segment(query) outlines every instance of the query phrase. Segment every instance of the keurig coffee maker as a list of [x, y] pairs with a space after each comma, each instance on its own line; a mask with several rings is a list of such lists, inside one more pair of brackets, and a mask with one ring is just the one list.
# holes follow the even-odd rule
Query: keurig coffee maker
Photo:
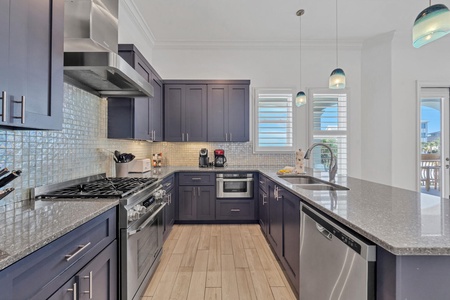
[[224, 155], [224, 150], [222, 149], [218, 149], [214, 150], [214, 166], [217, 167], [224, 167], [224, 166], [226, 162], [227, 161], [225, 156]]
[[208, 167], [209, 162], [208, 155], [208, 150], [206, 148], [202, 148], [199, 152], [199, 167]]

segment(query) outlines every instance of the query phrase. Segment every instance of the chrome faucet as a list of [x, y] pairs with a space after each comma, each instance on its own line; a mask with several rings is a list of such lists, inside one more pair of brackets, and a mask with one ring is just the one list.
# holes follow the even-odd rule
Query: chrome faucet
[[330, 182], [334, 182], [337, 171], [337, 158], [334, 154], [331, 148], [327, 145], [323, 143], [313, 143], [307, 150], [305, 154], [304, 159], [309, 159], [312, 151], [316, 146], [322, 146], [328, 149], [330, 153], [331, 157], [329, 168], [329, 180]]

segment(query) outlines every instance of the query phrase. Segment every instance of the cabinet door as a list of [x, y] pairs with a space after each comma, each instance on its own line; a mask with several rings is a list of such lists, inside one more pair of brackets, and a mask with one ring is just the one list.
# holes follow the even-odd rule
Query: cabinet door
[[165, 95], [164, 106], [165, 116], [164, 125], [165, 137], [165, 141], [177, 142], [182, 141], [182, 135], [184, 128], [183, 122], [184, 118], [183, 113], [183, 100], [185, 97], [185, 85], [165, 85]]
[[283, 212], [282, 207], [282, 200], [281, 196], [276, 197], [275, 189], [279, 189], [279, 187], [275, 185], [271, 184], [269, 187], [269, 195], [270, 193], [269, 202], [269, 241], [274, 249], [278, 257], [282, 257], [282, 237], [283, 239], [282, 230], [282, 217]]
[[259, 222], [262, 230], [264, 234], [267, 234], [268, 219], [268, 215], [269, 211], [268, 212], [269, 203], [268, 196], [266, 192], [261, 189], [259, 189], [259, 201], [258, 205], [259, 211]]
[[153, 131], [153, 141], [163, 141], [163, 108], [162, 87], [162, 83], [152, 72], [152, 85], [154, 89], [154, 97], [150, 99], [150, 112], [149, 114], [150, 130]]
[[[0, 44], [0, 70], [9, 70], [9, 57], [8, 59], [9, 51], [9, 8], [10, 0], [0, 0], [0, 40], [2, 41]], [[0, 72], [0, 93], [4, 91], [8, 91], [8, 72]], [[4, 112], [3, 110], [3, 101], [6, 101], [6, 105], [10, 102], [3, 98], [1, 103], [0, 101], [0, 114], [4, 114], [8, 112], [8, 106]], [[5, 122], [0, 117], [0, 125], [4, 125], [8, 121], [5, 116]]]
[[207, 141], [207, 96], [206, 85], [186, 85], [186, 97], [182, 108], [184, 115], [184, 121], [185, 119], [183, 134], [184, 132], [184, 141], [190, 142], [201, 141]]
[[213, 142], [218, 142], [227, 141], [228, 129], [228, 122], [227, 118], [228, 114], [228, 85], [208, 85], [208, 141]]
[[117, 271], [117, 242], [114, 241], [98, 255], [78, 273], [79, 291], [78, 290], [79, 295], [78, 299], [83, 300], [81, 299], [112, 300], [117, 299], [118, 290], [117, 289], [118, 284], [117, 283], [118, 276]]
[[297, 291], [298, 293], [299, 279], [299, 262], [300, 240], [300, 199], [289, 192], [283, 191], [281, 193], [283, 200], [283, 256], [281, 260], [284, 266], [289, 279]]
[[[151, 140], [152, 138], [150, 132], [149, 116], [150, 112], [150, 99], [142, 97], [140, 98], [134, 98], [134, 116], [135, 114], [134, 123], [134, 139]], [[139, 56], [135, 55], [135, 69], [147, 82], [151, 82], [151, 72], [145, 62], [141, 60]]]
[[197, 204], [196, 197], [198, 191], [196, 186], [180, 186], [179, 189], [179, 198], [178, 202], [179, 212], [179, 220], [196, 220], [197, 216]]
[[175, 218], [175, 194], [174, 189], [172, 189], [166, 192], [166, 200], [167, 204], [164, 210], [164, 232], [163, 236], [165, 241], [173, 226]]
[[10, 20], [9, 53], [8, 84], [7, 97], [10, 107], [8, 111], [8, 120], [12, 126], [43, 129], [62, 129], [63, 72], [63, 5], [64, 1], [40, 0], [15, 0], [10, 2]]
[[197, 189], [196, 196], [197, 194], [197, 220], [215, 220], [215, 186], [199, 186], [197, 187], [193, 187]]
[[227, 119], [228, 137], [228, 141], [235, 142], [245, 142], [249, 141], [249, 87], [246, 85], [229, 85], [228, 110]]

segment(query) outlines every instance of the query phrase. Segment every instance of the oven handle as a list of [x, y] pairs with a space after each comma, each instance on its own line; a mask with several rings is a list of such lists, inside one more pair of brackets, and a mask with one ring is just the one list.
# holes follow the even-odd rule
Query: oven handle
[[235, 182], [241, 182], [243, 181], [248, 182], [252, 182], [255, 180], [252, 178], [241, 178], [237, 179], [225, 178], [216, 178], [216, 182], [224, 182], [228, 181]]
[[165, 207], [167, 203], [164, 202], [152, 215], [148, 218], [136, 229], [132, 230], [128, 230], [128, 236], [131, 236], [139, 232], [145, 228], [149, 223], [153, 222], [155, 218], [161, 210]]

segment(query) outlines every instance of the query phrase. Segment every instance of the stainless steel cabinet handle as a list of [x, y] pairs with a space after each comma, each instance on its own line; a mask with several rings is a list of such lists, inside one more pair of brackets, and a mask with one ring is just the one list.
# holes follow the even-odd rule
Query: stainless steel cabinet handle
[[193, 181], [201, 181], [201, 178], [195, 177], [190, 179]]
[[75, 282], [73, 285], [73, 288], [67, 289], [68, 292], [73, 292], [73, 300], [76, 300], [77, 298], [77, 285]]
[[2, 91], [2, 97], [1, 95], [2, 103], [2, 115], [1, 113], [2, 118], [2, 122], [5, 122], [6, 120], [6, 91]]
[[12, 102], [16, 103], [20, 103], [21, 105], [21, 116], [15, 116], [12, 118], [17, 119], [21, 119], [21, 123], [24, 124], [25, 124], [25, 100], [26, 100], [25, 96], [22, 96], [21, 99], [21, 101], [17, 101], [15, 100]]
[[186, 141], [189, 141], [189, 135], [190, 134], [186, 133]]
[[198, 196], [199, 198], [201, 194], [200, 187], [198, 187]]
[[65, 255], [66, 261], [70, 261], [71, 260], [76, 256], [79, 254], [88, 247], [91, 243], [92, 242], [89, 242], [85, 245], [80, 245], [79, 244], [78, 249], [75, 253], [71, 254]]
[[89, 290], [87, 291], [83, 291], [83, 294], [89, 294], [89, 299], [92, 299], [92, 280], [93, 276], [92, 275], [92, 271], [90, 271], [88, 276], [86, 276], [82, 277], [85, 279], [89, 279]]
[[226, 135], [226, 141], [228, 141], [228, 133], [224, 134]]
[[229, 133], [229, 141], [232, 141], [232, 133]]
[[264, 193], [262, 196], [262, 200], [263, 204], [262, 202], [263, 205], [267, 204], [266, 200], [265, 202], [266, 196]]
[[263, 185], [264, 183], [264, 181], [259, 181], [259, 183]]
[[182, 141], [184, 141], [184, 133], [182, 133]]
[[193, 196], [195, 199], [196, 195], [196, 189], [197, 188], [193, 187]]
[[230, 209], [231, 212], [240, 212], [240, 209]]

